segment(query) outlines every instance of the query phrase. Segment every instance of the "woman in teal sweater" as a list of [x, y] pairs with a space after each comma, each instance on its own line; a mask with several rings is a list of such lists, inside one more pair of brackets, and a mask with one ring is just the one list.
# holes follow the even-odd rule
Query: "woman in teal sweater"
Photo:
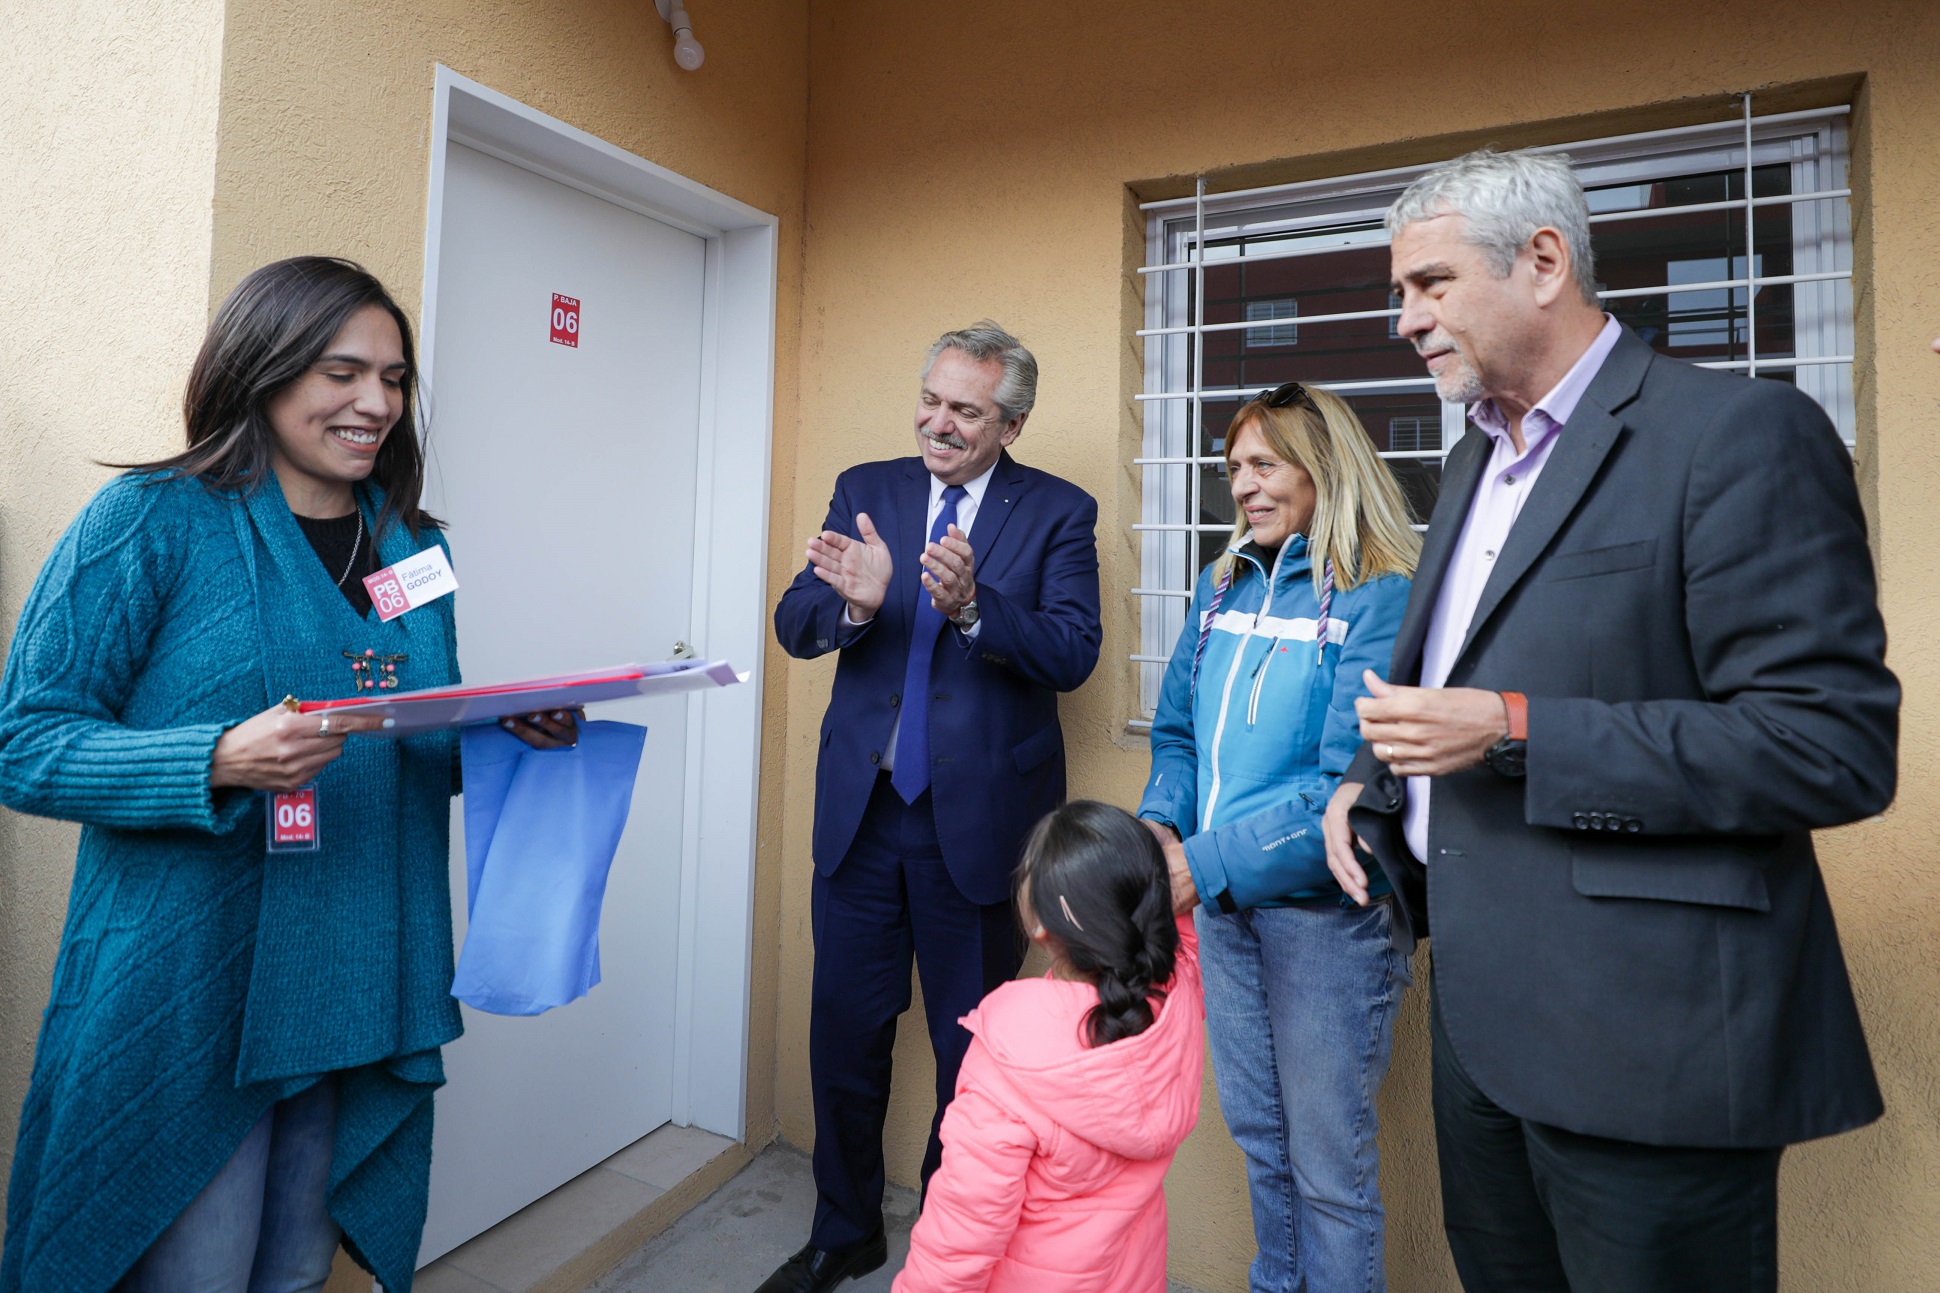
[[[375, 278], [346, 261], [307, 256], [270, 265], [245, 278], [216, 314], [188, 384], [186, 452], [114, 479], [84, 508], [47, 561], [17, 627], [0, 690], [0, 803], [83, 825], [68, 913], [14, 1152], [0, 1293], [211, 1290], [264, 1293], [321, 1288], [339, 1240], [394, 1293], [408, 1291], [426, 1207], [434, 1089], [443, 1081], [440, 1046], [458, 1036], [447, 871], [449, 803], [457, 777], [452, 734], [345, 741], [376, 720], [303, 716], [277, 702], [453, 684], [458, 678], [450, 597], [380, 623], [361, 578], [444, 539], [419, 505], [423, 459], [412, 413], [415, 368], [408, 321]], [[268, 848], [265, 806], [271, 795], [314, 784], [317, 848], [299, 853]], [[572, 721], [532, 720], [514, 729], [540, 747], [571, 742]]]

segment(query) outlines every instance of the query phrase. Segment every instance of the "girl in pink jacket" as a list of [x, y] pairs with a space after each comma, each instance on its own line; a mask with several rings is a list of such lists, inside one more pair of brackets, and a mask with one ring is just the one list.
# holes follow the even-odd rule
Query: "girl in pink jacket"
[[1078, 800], [1041, 820], [1026, 844], [1019, 872], [1019, 915], [1052, 960], [1048, 976], [1003, 984], [962, 1022], [974, 1034], [940, 1131], [945, 1153], [931, 1180], [896, 1293], [1164, 1293], [1167, 1247], [1163, 1175], [1197, 1119], [1202, 1085], [1205, 1010], [1191, 916], [1174, 917], [1168, 872], [1160, 847], [1145, 825], [1116, 807]]

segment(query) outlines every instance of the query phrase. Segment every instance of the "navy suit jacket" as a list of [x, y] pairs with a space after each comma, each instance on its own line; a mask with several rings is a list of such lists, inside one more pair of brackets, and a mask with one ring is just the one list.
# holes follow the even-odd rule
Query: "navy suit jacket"
[[[1364, 743], [1345, 780], [1366, 787], [1349, 815], [1403, 900], [1394, 927], [1404, 946], [1433, 928], [1435, 1003], [1465, 1070], [1496, 1103], [1519, 1117], [1589, 1135], [1670, 1146], [1771, 1147], [1839, 1132], [1877, 1118], [1882, 1108], [1810, 832], [1882, 811], [1895, 787], [1898, 685], [1884, 663], [1885, 638], [1853, 464], [1822, 410], [1794, 386], [1698, 369], [1659, 355], [1626, 329], [1576, 408], [1493, 567], [1446, 685], [1525, 692], [1528, 698], [1527, 778], [1509, 779], [1481, 765], [1437, 778], [1432, 789], [1425, 869], [1402, 840], [1403, 786]], [[1492, 444], [1476, 432], [1451, 451], [1390, 670], [1394, 682], [1417, 683], [1430, 619]]]
[[[1095, 502], [1085, 491], [1053, 475], [1017, 464], [1006, 452], [995, 468], [970, 530], [981, 629], [972, 643], [947, 624], [938, 636], [931, 668], [930, 743], [936, 826], [945, 864], [964, 897], [983, 905], [1007, 900], [1021, 843], [1033, 824], [1065, 798], [1065, 760], [1056, 695], [1080, 686], [1096, 665], [1101, 641]], [[782, 596], [774, 616], [780, 645], [794, 658], [811, 659], [840, 648], [833, 690], [819, 739], [813, 853], [819, 872], [832, 875], [848, 851], [867, 805], [899, 710], [920, 586], [918, 560], [927, 542], [930, 476], [920, 456], [858, 465], [839, 476], [824, 528], [856, 538], [855, 514], [866, 512], [893, 554], [894, 572], [886, 601], [862, 635], [842, 647], [844, 600], [807, 565]]]

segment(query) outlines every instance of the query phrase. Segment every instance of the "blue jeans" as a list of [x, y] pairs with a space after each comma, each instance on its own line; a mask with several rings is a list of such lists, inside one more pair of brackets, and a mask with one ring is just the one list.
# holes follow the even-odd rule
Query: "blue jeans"
[[117, 1284], [113, 1293], [315, 1293], [327, 1282], [341, 1233], [324, 1204], [335, 1131], [336, 1081], [328, 1074], [311, 1087], [272, 1106], [249, 1131], [231, 1157]]
[[1249, 1277], [1252, 1293], [1378, 1293], [1385, 1288], [1383, 1214], [1378, 1182], [1376, 1094], [1389, 1064], [1394, 1016], [1412, 970], [1391, 945], [1389, 902], [1358, 908], [1343, 899], [1325, 899], [1288, 907], [1248, 909], [1228, 916], [1202, 909], [1198, 919], [1211, 1048], [1222, 1112], [1246, 1159], [1257, 1249]]

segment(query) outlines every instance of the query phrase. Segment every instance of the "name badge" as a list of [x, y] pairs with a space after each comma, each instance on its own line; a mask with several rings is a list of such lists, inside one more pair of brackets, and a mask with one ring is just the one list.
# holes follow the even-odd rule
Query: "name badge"
[[418, 554], [369, 575], [363, 581], [381, 620], [386, 622], [455, 591], [458, 585], [443, 548], [434, 544]]
[[267, 850], [272, 853], [315, 851], [320, 847], [315, 783], [289, 792], [268, 792], [270, 802], [267, 817]]

